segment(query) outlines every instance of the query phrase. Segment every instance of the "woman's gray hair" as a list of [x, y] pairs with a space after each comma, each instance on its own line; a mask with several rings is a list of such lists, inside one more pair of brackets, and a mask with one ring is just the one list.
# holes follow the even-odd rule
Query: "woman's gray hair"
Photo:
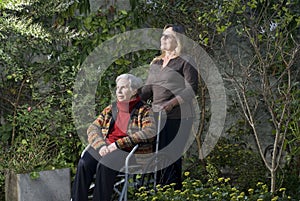
[[136, 90], [140, 89], [143, 85], [143, 83], [142, 79], [131, 74], [123, 74], [119, 75], [116, 79], [116, 83], [121, 79], [127, 79], [129, 81], [131, 90]]

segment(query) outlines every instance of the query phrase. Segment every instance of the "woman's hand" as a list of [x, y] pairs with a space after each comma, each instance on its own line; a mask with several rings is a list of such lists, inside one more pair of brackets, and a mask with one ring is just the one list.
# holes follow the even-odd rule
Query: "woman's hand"
[[110, 151], [108, 148], [108, 146], [104, 146], [100, 148], [99, 153], [101, 157], [102, 155], [102, 157], [109, 153]]
[[116, 150], [117, 148], [116, 143], [113, 143], [109, 145], [108, 148], [109, 152], [112, 152]]
[[167, 111], [165, 112], [170, 112], [173, 108], [174, 107], [179, 104], [178, 100], [175, 98], [174, 98], [170, 100], [165, 103], [161, 106], [161, 109]]
[[111, 152], [115, 151], [117, 148], [116, 144], [114, 143], [110, 144], [111, 145], [101, 147], [99, 151], [100, 156], [102, 156], [102, 157]]

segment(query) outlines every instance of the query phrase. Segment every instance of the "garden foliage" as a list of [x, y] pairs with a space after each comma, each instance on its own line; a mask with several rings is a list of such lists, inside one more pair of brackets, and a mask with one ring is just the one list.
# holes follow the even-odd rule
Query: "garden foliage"
[[[220, 200], [287, 200], [289, 196], [299, 199], [300, 140], [299, 119], [299, 52], [292, 57], [291, 50], [299, 48], [300, 6], [297, 0], [252, 0], [248, 1], [234, 0], [201, 1], [195, 0], [180, 1], [176, 0], [167, 0], [149, 1], [131, 0], [131, 10], [120, 10], [117, 5], [99, 8], [97, 12], [91, 12], [89, 1], [51, 0], [47, 1], [39, 0], [0, 0], [0, 156], [0, 200], [3, 200], [5, 172], [9, 170], [21, 173], [66, 167], [71, 167], [73, 174], [82, 149], [85, 145], [79, 138], [73, 122], [72, 106], [74, 81], [85, 59], [96, 47], [117, 34], [140, 28], [161, 28], [168, 23], [178, 23], [187, 26], [187, 36], [200, 44], [214, 59], [219, 66], [222, 74], [237, 72], [236, 76], [241, 76], [238, 66], [250, 62], [235, 63], [235, 58], [227, 59], [231, 55], [244, 56], [232, 46], [227, 46], [230, 36], [234, 36], [236, 41], [250, 45], [258, 45], [257, 49], [245, 49], [250, 52], [244, 59], [249, 59], [248, 55], [255, 55], [255, 50], [260, 50], [261, 57], [255, 57], [254, 66], [271, 63], [266, 72], [266, 77], [280, 77], [280, 84], [275, 86], [283, 93], [287, 86], [283, 84], [287, 79], [284, 62], [288, 60], [292, 62], [289, 66], [290, 75], [290, 113], [282, 118], [290, 121], [282, 128], [287, 130], [283, 143], [283, 150], [287, 153], [286, 162], [278, 171], [275, 193], [271, 193], [266, 169], [258, 153], [246, 146], [240, 146], [244, 143], [242, 136], [251, 134], [249, 127], [242, 115], [230, 114], [239, 118], [235, 123], [235, 130], [224, 130], [224, 134], [228, 134], [226, 139], [222, 139], [207, 159], [199, 160], [198, 155], [188, 154], [184, 168], [188, 170], [182, 191], [175, 191], [168, 186], [159, 188], [155, 194], [142, 189], [135, 194], [137, 200]], [[144, 50], [120, 56], [105, 72], [98, 84], [95, 103], [96, 113], [102, 110], [113, 99], [114, 80], [118, 74], [134, 71], [137, 67], [144, 66], [146, 72], [140, 72], [141, 77], [145, 77], [148, 65], [158, 52]], [[201, 122], [204, 126], [203, 133], [198, 133], [199, 140], [203, 138], [209, 119], [209, 94], [203, 90], [198, 99], [204, 98], [204, 117]], [[274, 104], [278, 109], [275, 114], [283, 109], [282, 99], [278, 98]], [[246, 92], [251, 98], [251, 94], [260, 95], [254, 90]], [[234, 111], [241, 114], [243, 110], [237, 105]], [[223, 179], [225, 173], [231, 178]], [[274, 53], [274, 46], [279, 50]], [[254, 75], [258, 72], [251, 71]], [[274, 97], [280, 97], [280, 93]]]

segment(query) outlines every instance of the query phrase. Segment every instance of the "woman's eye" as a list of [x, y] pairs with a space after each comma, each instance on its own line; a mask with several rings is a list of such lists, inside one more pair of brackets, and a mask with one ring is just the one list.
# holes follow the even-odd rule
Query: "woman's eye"
[[172, 35], [162, 34], [162, 38], [165, 38], [166, 40], [174, 37]]

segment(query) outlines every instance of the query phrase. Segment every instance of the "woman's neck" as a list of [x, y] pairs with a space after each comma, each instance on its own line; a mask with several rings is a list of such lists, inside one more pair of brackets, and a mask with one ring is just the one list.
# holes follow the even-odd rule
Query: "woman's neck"
[[174, 57], [178, 57], [177, 56], [175, 51], [166, 51], [165, 54], [162, 59], [163, 59], [163, 63], [162, 67], [168, 66], [167, 65], [171, 59], [176, 58]]
[[124, 112], [131, 112], [135, 105], [141, 100], [140, 96], [136, 96], [131, 99], [126, 101], [117, 101], [117, 106], [119, 110], [119, 111]]
[[168, 59], [169, 60], [177, 56], [176, 53], [176, 51], [166, 51], [164, 57], [164, 59]]

